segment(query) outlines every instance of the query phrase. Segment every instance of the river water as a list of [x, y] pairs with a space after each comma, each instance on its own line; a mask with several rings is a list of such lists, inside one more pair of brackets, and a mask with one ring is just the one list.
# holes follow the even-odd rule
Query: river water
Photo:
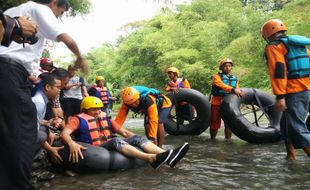
[[[190, 143], [190, 148], [185, 158], [181, 160], [175, 168], [171, 168], [164, 166], [156, 170], [147, 165], [139, 168], [124, 171], [108, 172], [97, 174], [78, 175], [74, 177], [70, 177], [59, 173], [55, 179], [43, 185], [42, 189], [65, 190], [77, 190], [81, 189], [85, 190], [114, 189], [163, 189], [167, 190], [188, 189], [194, 190], [199, 189], [263, 189], [267, 190], [272, 189], [285, 189], [289, 190], [296, 189], [310, 189], [310, 175], [309, 158], [299, 149], [296, 161], [286, 161], [284, 158], [286, 154], [284, 146], [282, 142], [270, 144], [259, 144], [261, 145], [250, 144], [233, 135], [232, 141], [225, 141], [222, 131], [220, 132], [215, 142], [211, 142], [209, 136], [208, 128], [205, 132], [198, 136], [171, 136], [167, 135], [165, 141], [165, 149], [176, 147], [186, 141]], [[135, 132], [144, 135], [143, 120], [139, 119], [126, 121], [126, 127]]]

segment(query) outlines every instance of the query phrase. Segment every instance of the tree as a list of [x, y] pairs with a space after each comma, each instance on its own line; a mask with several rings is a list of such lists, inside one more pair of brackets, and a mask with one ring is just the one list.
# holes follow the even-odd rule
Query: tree
[[[77, 14], [84, 15], [89, 13], [91, 4], [90, 0], [69, 0], [71, 7], [68, 13], [69, 16], [76, 16]], [[27, 0], [9, 0], [5, 1], [0, 1], [0, 9], [4, 11], [9, 8], [12, 7], [16, 6], [22, 3], [27, 2]], [[37, 0], [32, 0], [35, 1]]]

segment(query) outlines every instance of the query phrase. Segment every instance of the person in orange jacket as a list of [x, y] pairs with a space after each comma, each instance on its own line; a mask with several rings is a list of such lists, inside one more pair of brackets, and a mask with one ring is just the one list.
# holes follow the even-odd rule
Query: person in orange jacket
[[175, 67], [169, 67], [166, 71], [166, 72], [168, 76], [171, 81], [168, 84], [165, 90], [166, 90], [166, 92], [172, 91], [173, 92], [178, 92], [176, 91], [180, 88], [191, 88], [190, 85], [189, 81], [187, 79], [180, 77], [179, 69]]
[[145, 129], [146, 135], [148, 139], [156, 144], [160, 147], [162, 147], [164, 140], [165, 132], [164, 127], [164, 123], [167, 121], [171, 107], [171, 102], [169, 98], [164, 95], [160, 94], [156, 95], [151, 93], [143, 93], [138, 89], [145, 88], [149, 88], [142, 86], [135, 86], [131, 87], [127, 87], [122, 90], [122, 102], [120, 110], [116, 116], [115, 121], [121, 125], [125, 122], [129, 109], [136, 113], [142, 113], [146, 115], [145, 124]]
[[310, 81], [309, 77], [310, 71], [310, 52], [305, 45], [310, 45], [310, 39], [305, 37], [296, 35], [288, 36], [286, 34], [287, 28], [281, 20], [277, 19], [271, 19], [263, 24], [261, 30], [262, 36], [267, 42], [265, 49], [272, 90], [276, 97], [276, 103], [275, 105], [278, 111], [283, 111], [281, 126], [281, 134], [285, 141], [287, 154], [286, 159], [291, 160], [296, 160], [296, 153], [295, 148], [302, 148], [306, 154], [310, 157], [310, 133], [307, 128], [306, 122], [306, 117], [309, 111], [310, 105]]
[[[191, 88], [190, 85], [189, 81], [187, 79], [180, 77], [180, 73], [178, 68], [174, 67], [169, 67], [166, 71], [167, 74], [170, 80], [171, 80], [166, 87], [166, 92], [168, 92], [177, 93], [179, 88]], [[188, 120], [188, 121], [192, 120], [195, 111], [194, 107], [185, 102], [180, 102], [179, 105], [176, 106], [176, 112], [178, 123], [183, 124], [184, 120]]]
[[[174, 167], [186, 154], [189, 148], [189, 144], [186, 142], [181, 146], [175, 149], [164, 150], [153, 143], [146, 138], [135, 134], [128, 130], [121, 127], [118, 123], [113, 120], [108, 118], [106, 113], [101, 110], [103, 103], [99, 98], [92, 96], [88, 96], [83, 99], [81, 105], [82, 113], [70, 118], [70, 119], [61, 134], [62, 139], [69, 147], [70, 151], [69, 160], [74, 163], [78, 163], [80, 158], [84, 160], [83, 151], [87, 148], [73, 141], [70, 135], [74, 134], [77, 141], [86, 143], [105, 148], [109, 150], [115, 150], [129, 157], [138, 158], [149, 162], [152, 167], [156, 169], [165, 163], [172, 167]], [[125, 138], [116, 137], [114, 134], [117, 133]], [[141, 149], [137, 149], [135, 146], [139, 147]]]
[[[212, 80], [211, 101], [211, 109], [210, 130], [210, 134], [211, 140], [215, 140], [219, 128], [220, 128], [221, 124], [221, 120], [220, 105], [222, 104], [223, 98], [226, 94], [234, 93], [239, 96], [240, 96], [244, 95], [241, 89], [239, 89], [239, 84], [237, 78], [233, 75], [230, 74], [233, 66], [234, 66], [234, 64], [232, 60], [228, 58], [225, 58], [220, 61], [219, 68], [222, 72], [220, 72], [217, 74], [212, 76]], [[231, 131], [225, 122], [224, 121], [225, 129], [225, 139], [231, 139], [232, 133]]]

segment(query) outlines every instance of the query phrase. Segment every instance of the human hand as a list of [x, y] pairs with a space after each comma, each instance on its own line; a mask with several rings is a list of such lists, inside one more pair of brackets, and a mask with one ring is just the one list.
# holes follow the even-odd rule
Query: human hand
[[276, 110], [280, 111], [280, 112], [284, 111], [287, 107], [286, 108], [286, 103], [285, 98], [281, 98], [283, 99], [277, 99], [276, 101], [276, 105], [275, 103]]
[[85, 58], [84, 58], [80, 56], [79, 56], [75, 62], [75, 65], [73, 65], [77, 68], [80, 68], [84, 74], [88, 74], [89, 70], [89, 66]]
[[63, 119], [59, 117], [54, 117], [56, 118], [52, 118], [50, 121], [50, 125], [57, 129], [61, 128], [63, 125]]
[[51, 160], [56, 163], [59, 164], [62, 162], [63, 162], [63, 160], [61, 156], [59, 154], [59, 150], [63, 149], [65, 147], [63, 146], [59, 147], [51, 147], [48, 153], [49, 153]]
[[55, 133], [51, 131], [49, 133], [48, 140], [47, 140], [50, 145], [51, 143], [51, 146], [54, 142], [56, 140], [61, 137]]
[[68, 146], [70, 147], [69, 161], [72, 161], [74, 163], [78, 163], [79, 161], [79, 157], [81, 157], [81, 159], [84, 159], [84, 157], [82, 153], [82, 151], [87, 149], [87, 148], [74, 142]]
[[235, 91], [234, 92], [238, 97], [242, 97], [243, 95], [243, 91], [241, 89], [237, 88], [233, 90]]
[[20, 24], [22, 29], [22, 33], [24, 37], [28, 37], [34, 35], [36, 32], [37, 34], [38, 26], [38, 25], [27, 16], [22, 16], [17, 19], [18, 20]]

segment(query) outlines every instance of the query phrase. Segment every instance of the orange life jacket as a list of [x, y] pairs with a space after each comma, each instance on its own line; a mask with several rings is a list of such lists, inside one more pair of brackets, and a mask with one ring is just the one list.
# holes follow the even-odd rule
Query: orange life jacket
[[110, 123], [108, 123], [105, 112], [101, 112], [98, 118], [95, 118], [87, 114], [83, 113], [77, 115], [77, 118], [78, 116], [80, 122], [80, 126], [78, 130], [75, 134], [75, 140], [78, 141], [87, 143], [99, 146], [100, 145], [114, 137]]
[[99, 87], [95, 87], [97, 91], [98, 91], [100, 95], [100, 99], [102, 100], [103, 104], [108, 104], [108, 89], [105, 87], [101, 88]]

